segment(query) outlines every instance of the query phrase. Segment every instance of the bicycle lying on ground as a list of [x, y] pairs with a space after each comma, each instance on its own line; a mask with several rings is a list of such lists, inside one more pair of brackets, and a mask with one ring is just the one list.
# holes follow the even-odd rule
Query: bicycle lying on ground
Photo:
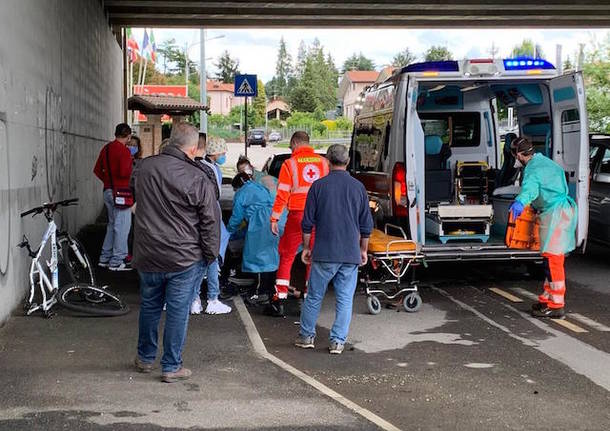
[[[54, 214], [58, 208], [72, 206], [77, 204], [79, 198], [75, 198], [56, 202], [48, 203], [21, 213], [21, 218], [33, 213], [33, 217], [43, 214], [48, 221], [48, 225], [38, 249], [32, 250], [28, 238], [24, 235], [23, 240], [18, 247], [27, 249], [32, 260], [29, 273], [30, 285], [30, 291], [24, 307], [25, 315], [30, 315], [36, 311], [42, 310], [45, 317], [49, 318], [53, 316], [51, 309], [58, 302], [65, 307], [71, 310], [83, 313], [100, 316], [119, 316], [127, 313], [129, 309], [119, 296], [107, 290], [107, 286], [97, 287], [93, 268], [90, 259], [81, 243], [64, 231], [58, 230], [54, 220]], [[64, 274], [68, 280], [67, 284], [59, 286], [59, 267], [65, 270]], [[50, 260], [46, 260], [43, 254], [48, 243], [50, 244]], [[40, 304], [34, 302], [37, 286], [40, 292], [41, 298]]]

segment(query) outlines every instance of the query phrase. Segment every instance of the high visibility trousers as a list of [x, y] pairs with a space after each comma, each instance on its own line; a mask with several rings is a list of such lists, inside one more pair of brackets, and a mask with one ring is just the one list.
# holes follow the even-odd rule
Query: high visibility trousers
[[559, 255], [543, 253], [544, 265], [546, 278], [544, 284], [544, 292], [539, 297], [539, 302], [546, 305], [550, 308], [562, 308], [565, 304], [565, 292], [566, 288], [565, 281], [564, 258], [563, 254]]
[[[287, 298], [288, 292], [288, 288], [290, 285], [291, 271], [293, 263], [299, 247], [302, 243], [302, 233], [301, 224], [303, 217], [303, 211], [289, 211], [284, 231], [279, 243], [279, 255], [280, 259], [276, 279], [276, 292], [278, 300]], [[306, 270], [306, 281], [309, 279], [310, 267], [308, 264]], [[314, 236], [312, 232], [310, 246], [313, 250]]]

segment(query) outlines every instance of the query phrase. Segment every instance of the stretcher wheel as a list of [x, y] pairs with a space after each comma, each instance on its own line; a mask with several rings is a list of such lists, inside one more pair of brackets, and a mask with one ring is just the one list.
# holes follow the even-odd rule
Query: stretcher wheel
[[414, 312], [418, 311], [422, 304], [422, 300], [420, 295], [416, 292], [412, 292], [405, 296], [403, 300], [403, 306], [406, 312]]
[[382, 308], [380, 300], [375, 296], [374, 295], [370, 295], [368, 296], [367, 297], [367, 304], [368, 310], [371, 314], [376, 315], [380, 313]]

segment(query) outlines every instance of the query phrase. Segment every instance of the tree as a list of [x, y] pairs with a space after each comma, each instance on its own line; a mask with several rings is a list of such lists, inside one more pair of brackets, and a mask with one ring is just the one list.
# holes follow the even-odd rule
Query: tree
[[587, 108], [589, 123], [589, 128], [591, 132], [610, 133], [610, 75], [608, 71], [610, 70], [610, 31], [602, 42], [591, 41], [591, 50], [587, 53], [583, 67], [586, 88]]
[[233, 59], [226, 49], [221, 55], [218, 60], [215, 66], [218, 70], [216, 76], [217, 79], [223, 82], [230, 83], [234, 83], [235, 75], [240, 74], [239, 69], [239, 60]]
[[[176, 43], [175, 39], [170, 39], [163, 42], [157, 51], [159, 53], [160, 61], [163, 65], [163, 75], [172, 74], [181, 74], [184, 76], [186, 60], [185, 50], [179, 47]], [[188, 63], [189, 65], [189, 75], [196, 75], [196, 64], [189, 59]]]
[[454, 59], [453, 58], [452, 54], [447, 47], [441, 46], [432, 46], [424, 53], [424, 61], [445, 61]]
[[520, 44], [515, 46], [511, 52], [511, 57], [516, 58], [543, 58], [544, 54], [540, 46], [535, 44], [531, 39], [524, 39]]
[[284, 97], [288, 95], [288, 87], [292, 72], [292, 58], [287, 50], [285, 41], [284, 42], [283, 36], [280, 41], [276, 63], [275, 75], [269, 83], [272, 96], [280, 96]]
[[305, 42], [301, 39], [298, 50], [297, 57], [294, 70], [295, 70], [296, 79], [300, 79], [302, 77], [307, 59], [307, 48]]
[[374, 70], [375, 67], [374, 62], [366, 57], [361, 52], [358, 54], [354, 53], [349, 57], [345, 61], [342, 69], [343, 73], [350, 70]]
[[404, 49], [395, 55], [392, 61], [392, 66], [398, 68], [406, 66], [416, 61], [416, 55], [411, 52], [408, 47]]
[[253, 125], [257, 125], [256, 126], [264, 124], [265, 120], [266, 112], [266, 96], [265, 87], [262, 81], [259, 78], [258, 83], [258, 94], [254, 99], [252, 105], [253, 110], [255, 114], [255, 119]]

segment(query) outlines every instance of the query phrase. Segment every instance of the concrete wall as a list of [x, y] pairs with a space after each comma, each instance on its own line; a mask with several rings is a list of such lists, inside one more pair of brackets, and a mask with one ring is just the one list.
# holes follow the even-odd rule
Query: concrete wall
[[45, 218], [20, 218], [18, 213], [45, 202], [79, 196], [81, 205], [63, 211], [56, 221], [73, 233], [82, 225], [93, 221], [102, 207], [101, 185], [91, 172], [99, 149], [114, 133], [114, 125], [122, 120], [122, 52], [111, 32], [99, 0], [3, 0], [0, 7], [0, 324], [4, 323], [11, 311], [20, 305], [28, 286], [29, 259], [24, 251], [15, 247], [26, 232], [31, 240], [39, 240], [45, 227]]

